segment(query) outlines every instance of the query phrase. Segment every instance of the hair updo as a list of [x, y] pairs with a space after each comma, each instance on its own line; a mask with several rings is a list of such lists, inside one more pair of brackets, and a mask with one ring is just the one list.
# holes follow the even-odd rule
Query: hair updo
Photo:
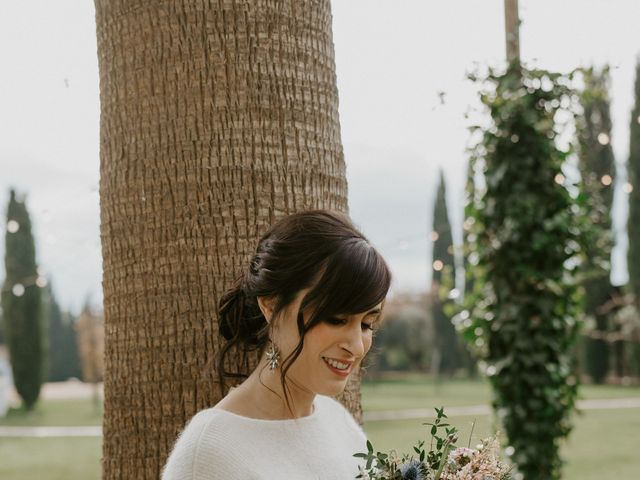
[[[220, 334], [227, 340], [217, 355], [218, 378], [224, 395], [225, 377], [246, 378], [248, 374], [226, 372], [225, 359], [231, 347], [239, 347], [243, 353], [240, 370], [248, 368], [246, 353], [257, 350], [261, 356], [269, 340], [269, 325], [258, 306], [257, 297], [270, 297], [275, 299], [273, 321], [290, 304], [302, 289], [311, 288], [302, 301], [297, 317], [300, 340], [296, 348], [282, 363], [281, 382], [286, 393], [285, 376], [288, 369], [302, 351], [305, 333], [324, 319], [337, 315], [362, 313], [384, 300], [390, 287], [391, 273], [383, 258], [345, 214], [326, 210], [313, 210], [290, 215], [273, 224], [258, 242], [257, 249], [246, 270], [220, 299], [218, 313]], [[312, 316], [305, 322], [301, 312], [310, 305], [314, 306]]]

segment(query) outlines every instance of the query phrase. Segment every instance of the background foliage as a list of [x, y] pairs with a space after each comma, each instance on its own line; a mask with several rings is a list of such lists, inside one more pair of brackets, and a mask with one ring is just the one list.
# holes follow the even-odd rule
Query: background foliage
[[447, 307], [453, 301], [447, 297], [453, 284], [451, 278], [455, 269], [454, 251], [451, 224], [450, 224], [446, 198], [446, 185], [444, 175], [440, 170], [438, 190], [434, 204], [433, 225], [431, 236], [433, 243], [433, 273], [429, 304], [431, 308], [433, 323], [433, 349], [431, 371], [434, 376], [441, 377], [451, 377], [460, 368], [467, 364], [468, 356], [451, 321], [451, 316]]
[[494, 391], [493, 405], [503, 425], [513, 452], [513, 460], [526, 480], [560, 478], [559, 441], [571, 431], [570, 419], [577, 395], [577, 383], [571, 351], [579, 330], [580, 294], [578, 269], [585, 254], [585, 245], [592, 243], [597, 232], [592, 228], [588, 214], [589, 203], [581, 185], [568, 183], [561, 169], [574, 151], [570, 140], [560, 147], [567, 123], [576, 116], [578, 98], [571, 86], [573, 76], [511, 66], [504, 74], [490, 69], [486, 76], [470, 76], [482, 86], [481, 100], [490, 116], [489, 125], [473, 127], [480, 140], [470, 151], [473, 169], [482, 174], [484, 184], [467, 203], [465, 211], [469, 228], [467, 254], [473, 254], [477, 263], [469, 272], [473, 277], [473, 290], [465, 296], [466, 309], [457, 314], [456, 322], [483, 359]]
[[5, 239], [5, 263], [6, 273], [1, 296], [4, 336], [9, 349], [9, 355], [15, 387], [26, 408], [30, 411], [37, 401], [44, 378], [45, 362], [46, 357], [42, 315], [41, 288], [36, 284], [37, 270], [34, 239], [31, 230], [31, 221], [24, 201], [17, 198], [15, 191], [11, 190], [7, 213], [7, 224], [17, 225], [17, 230], [11, 232], [8, 227]]
[[630, 148], [628, 164], [628, 177], [629, 183], [632, 189], [629, 198], [629, 214], [628, 223], [629, 245], [628, 255], [629, 283], [631, 291], [634, 295], [636, 300], [636, 305], [640, 308], [640, 58], [636, 67], [635, 90], [635, 103], [631, 112], [630, 127]]
[[[586, 274], [583, 283], [585, 290], [585, 313], [594, 330], [602, 333], [610, 330], [610, 320], [608, 312], [603, 311], [603, 306], [612, 299], [613, 289], [610, 280], [610, 254], [613, 241], [611, 213], [615, 180], [615, 161], [610, 139], [612, 127], [610, 112], [610, 102], [608, 94], [610, 80], [608, 66], [600, 70], [593, 68], [582, 69], [584, 86], [580, 93], [581, 110], [576, 122], [579, 151], [579, 169], [584, 187], [592, 206], [591, 219], [600, 232], [593, 245], [587, 245], [585, 261], [583, 267]], [[584, 364], [592, 382], [603, 383], [610, 368], [609, 361], [610, 345], [604, 339], [585, 337]], [[605, 261], [598, 262], [599, 256], [606, 256]]]

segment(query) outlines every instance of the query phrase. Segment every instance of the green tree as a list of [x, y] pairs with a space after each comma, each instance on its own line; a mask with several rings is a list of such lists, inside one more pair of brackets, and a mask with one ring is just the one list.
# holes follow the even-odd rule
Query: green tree
[[[595, 245], [589, 247], [584, 270], [587, 274], [583, 283], [585, 290], [585, 314], [594, 321], [594, 330], [600, 334], [609, 331], [609, 315], [600, 311], [601, 307], [610, 299], [613, 292], [610, 280], [610, 264], [608, 260], [610, 254], [612, 239], [612, 231], [611, 210], [613, 202], [613, 190], [615, 171], [615, 162], [611, 142], [611, 131], [610, 102], [608, 94], [609, 84], [609, 72], [607, 66], [599, 71], [593, 67], [584, 70], [584, 78], [585, 86], [580, 96], [583, 111], [577, 120], [577, 128], [579, 144], [579, 166], [585, 188], [593, 208], [595, 222], [594, 226], [600, 231]], [[595, 383], [602, 383], [609, 370], [610, 345], [602, 338], [586, 338], [584, 363], [587, 372]], [[596, 250], [605, 252], [607, 262], [597, 262], [598, 255], [593, 254]]]
[[572, 117], [575, 113], [574, 92], [570, 87], [571, 77], [512, 64], [504, 74], [490, 69], [487, 77], [473, 77], [482, 87], [480, 98], [487, 110], [490, 121], [487, 127], [473, 127], [481, 138], [471, 151], [471, 161], [485, 182], [465, 206], [469, 232], [467, 240], [478, 259], [473, 269], [473, 290], [465, 294], [465, 308], [457, 315], [456, 322], [463, 324], [465, 337], [481, 356], [494, 392], [493, 405], [513, 450], [512, 460], [525, 480], [551, 480], [560, 478], [562, 462], [559, 453], [560, 440], [571, 432], [570, 421], [577, 395], [577, 381], [571, 349], [577, 337], [579, 325], [580, 291], [577, 276], [585, 245], [594, 239], [586, 202], [580, 184], [567, 188], [561, 168], [573, 150], [559, 148], [554, 139], [562, 127], [556, 121], [556, 113], [562, 108]]
[[434, 333], [434, 342], [433, 357], [431, 366], [433, 371], [437, 376], [446, 375], [451, 376], [462, 363], [462, 353], [457, 333], [449, 315], [446, 311], [446, 304], [451, 301], [447, 298], [448, 288], [441, 287], [452, 282], [445, 281], [446, 277], [452, 277], [455, 270], [452, 235], [446, 203], [446, 186], [443, 171], [439, 172], [439, 184], [435, 201], [434, 208], [432, 237], [433, 243], [433, 261], [432, 294], [431, 303]]
[[74, 316], [69, 312], [63, 311], [58, 304], [53, 292], [50, 282], [43, 293], [43, 303], [44, 315], [47, 320], [49, 345], [48, 370], [46, 377], [48, 381], [64, 381], [72, 377], [81, 378], [81, 372], [74, 326]]
[[[629, 288], [635, 299], [636, 311], [640, 311], [640, 56], [636, 66], [635, 91], [635, 103], [631, 114], [630, 129], [630, 146], [627, 170], [628, 174], [628, 181], [631, 188], [629, 199], [629, 213], [627, 225], [628, 239], [628, 256]], [[640, 343], [634, 342], [631, 347], [632, 371], [638, 372], [640, 368]]]
[[433, 270], [432, 283], [440, 285], [443, 283], [443, 272], [445, 267], [454, 268], [453, 244], [451, 229], [446, 201], [446, 185], [443, 171], [439, 170], [439, 181], [437, 193], [434, 205], [433, 226], [432, 236], [433, 244]]
[[4, 345], [6, 342], [4, 332], [3, 322], [4, 322], [3, 318], [3, 314], [2, 309], [0, 304], [0, 345]]
[[433, 337], [428, 327], [430, 323], [429, 314], [425, 309], [414, 306], [408, 306], [385, 318], [386, 326], [376, 334], [372, 355], [373, 359], [369, 361], [376, 372], [386, 370], [405, 370], [421, 372], [426, 372], [430, 362], [431, 344]]
[[5, 262], [6, 274], [1, 296], [6, 340], [9, 348], [9, 358], [12, 368], [15, 387], [27, 410], [32, 410], [38, 398], [44, 375], [44, 346], [41, 301], [41, 290], [36, 281], [38, 277], [37, 271], [34, 239], [31, 230], [31, 224], [25, 201], [18, 200], [12, 188], [7, 211], [7, 227], [5, 241]]
[[627, 226], [629, 241], [628, 256], [629, 286], [631, 291], [635, 297], [636, 303], [640, 308], [640, 57], [636, 66], [635, 93], [635, 103], [631, 114], [630, 131], [630, 147], [628, 163], [628, 181], [632, 189], [629, 196], [629, 214]]

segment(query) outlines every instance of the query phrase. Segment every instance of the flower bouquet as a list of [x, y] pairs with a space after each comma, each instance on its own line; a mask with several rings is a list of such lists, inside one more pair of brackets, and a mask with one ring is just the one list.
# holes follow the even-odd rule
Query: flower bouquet
[[[355, 457], [366, 459], [366, 468], [359, 467], [360, 474], [355, 478], [365, 480], [510, 480], [512, 467], [499, 460], [499, 442], [495, 437], [484, 439], [475, 449], [455, 446], [458, 436], [456, 428], [447, 423], [443, 408], [436, 408], [437, 417], [433, 423], [422, 423], [431, 426], [431, 444], [429, 452], [424, 450], [424, 441], [421, 441], [413, 448], [417, 455], [417, 459], [413, 455], [405, 454], [399, 457], [395, 449], [388, 453], [374, 452], [372, 444], [367, 440], [368, 453], [354, 453]], [[444, 437], [437, 434], [442, 427], [445, 432]]]

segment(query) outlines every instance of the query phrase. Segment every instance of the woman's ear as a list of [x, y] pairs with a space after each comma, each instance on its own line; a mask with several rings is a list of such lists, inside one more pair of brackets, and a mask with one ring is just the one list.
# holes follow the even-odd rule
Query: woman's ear
[[258, 305], [267, 322], [270, 323], [272, 318], [275, 305], [275, 297], [270, 297], [258, 296], [257, 299]]

